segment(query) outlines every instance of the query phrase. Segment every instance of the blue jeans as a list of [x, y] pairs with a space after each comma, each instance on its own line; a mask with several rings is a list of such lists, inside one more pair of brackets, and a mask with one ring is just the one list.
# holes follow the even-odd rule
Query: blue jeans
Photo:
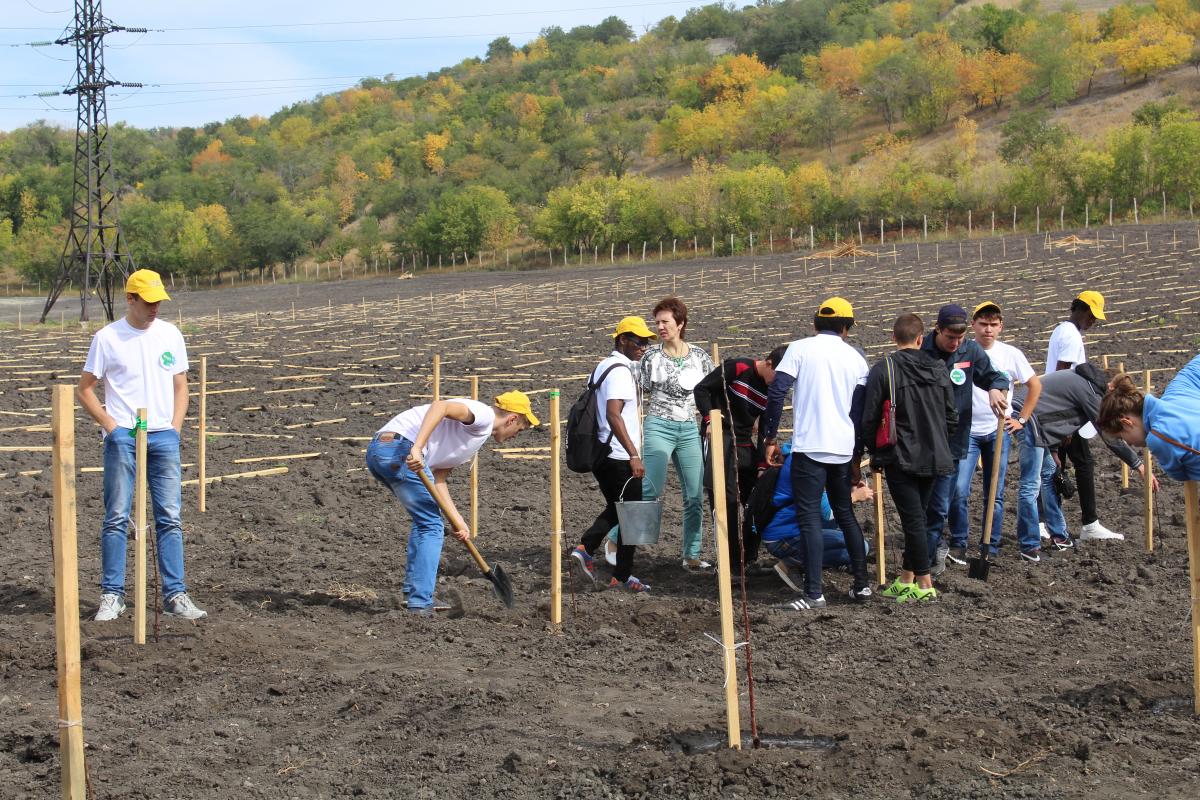
[[[851, 562], [844, 535], [839, 528], [824, 528], [822, 532], [823, 540], [823, 564], [824, 568], [849, 566]], [[764, 542], [763, 546], [772, 556], [803, 569], [806, 562], [806, 547], [803, 537], [799, 536], [773, 541]], [[869, 543], [864, 541], [864, 549], [869, 555]]]
[[[652, 416], [646, 416], [642, 454], [646, 473], [643, 482], [642, 499], [655, 499], [662, 494], [666, 482], [668, 462], [673, 463], [681, 485], [683, 500], [683, 534], [682, 555], [685, 560], [698, 560], [701, 555], [703, 534], [704, 500], [703, 494], [704, 460], [698, 425], [693, 421], [674, 421]], [[617, 533], [615, 527], [609, 531], [609, 540], [617, 542]]]
[[956, 477], [960, 462], [956, 461], [950, 474], [934, 478], [929, 501], [926, 510], [927, 538], [929, 560], [933, 561], [942, 541], [943, 530], [946, 524], [949, 514], [955, 488]]
[[[180, 437], [173, 428], [147, 433], [147, 486], [153, 510], [158, 566], [164, 600], [185, 591], [183, 545], [181, 518], [181, 466], [179, 453]], [[134, 493], [136, 467], [136, 443], [130, 428], [117, 426], [103, 441], [103, 496], [105, 513], [101, 534], [102, 573], [101, 592], [125, 595], [126, 548]]]
[[[1044, 522], [1052, 536], [1067, 537], [1066, 523], [1059, 498], [1051, 485], [1056, 468], [1052, 452], [1046, 448], [1037, 447], [1033, 440], [1032, 430], [1027, 428], [1020, 435], [1019, 461], [1021, 472], [1018, 494], [1018, 511], [1017, 534], [1022, 550], [1028, 550], [1040, 547], [1039, 522]], [[1038, 509], [1039, 496], [1042, 504], [1042, 514]]]
[[[411, 441], [399, 436], [388, 442], [381, 442], [377, 435], [367, 448], [366, 463], [372, 475], [388, 487], [409, 513], [412, 520], [407, 549], [407, 558], [403, 589], [407, 596], [407, 605], [411, 609], [432, 607], [434, 590], [445, 533], [444, 521], [437, 502], [425, 487], [417, 474], [405, 466], [405, 461], [413, 445]], [[426, 474], [433, 478], [427, 466]]]
[[[949, 520], [951, 547], [967, 547], [969, 543], [969, 500], [976, 463], [982, 458], [982, 482], [985, 501], [992, 474], [996, 433], [992, 431], [988, 436], [969, 436], [967, 454], [958, 464], [957, 476], [950, 507]], [[1010, 438], [1006, 434], [1003, 438], [998, 481], [990, 543], [991, 555], [997, 554], [1001, 542], [1004, 502], [1004, 491], [1010, 445]], [[981, 532], [986, 516], [986, 507], [981, 512], [980, 525]], [[975, 546], [975, 542], [970, 542], [970, 546]]]

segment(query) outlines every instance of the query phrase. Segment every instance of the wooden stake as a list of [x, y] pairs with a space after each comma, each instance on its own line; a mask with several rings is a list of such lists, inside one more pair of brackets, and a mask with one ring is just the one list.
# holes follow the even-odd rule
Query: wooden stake
[[712, 360], [715, 366], [720, 366], [721, 362], [720, 361], [719, 346], [718, 342], [714, 340], [712, 347]]
[[207, 356], [201, 356], [200, 363], [200, 376], [198, 422], [198, 489], [198, 508], [200, 513], [206, 513], [206, 441], [207, 377]]
[[560, 394], [559, 389], [553, 389], [550, 393], [550, 415], [551, 469], [550, 473], [551, 487], [550, 507], [551, 511], [551, 570], [551, 605], [550, 620], [552, 625], [560, 626], [562, 622], [562, 519], [561, 496], [561, 451]]
[[875, 512], [877, 565], [877, 584], [881, 586], [886, 585], [885, 534], [885, 521], [882, 472], [876, 468], [873, 473], [874, 504]]
[[[470, 472], [470, 493], [469, 526], [471, 538], [476, 538], [478, 534], [479, 519], [478, 484], [479, 459], [477, 452], [472, 461]], [[476, 374], [470, 377], [470, 385], [471, 399], [479, 401], [479, 378]]]
[[141, 408], [136, 411], [138, 421], [135, 440], [136, 459], [134, 508], [135, 512], [135, 562], [133, 632], [135, 644], [144, 645], [146, 640], [146, 574], [147, 562], [146, 523], [147, 468], [147, 432], [144, 427], [147, 419], [147, 409]]
[[73, 386], [55, 385], [52, 398], [53, 453], [52, 458], [53, 486], [53, 537], [59, 733], [62, 797], [66, 800], [86, 800], [86, 777], [82, 720], [80, 639], [77, 559], [76, 472]]
[[433, 359], [432, 394], [433, 402], [437, 402], [440, 398], [441, 370], [440, 354], [434, 354]]
[[1191, 593], [1191, 619], [1193, 638], [1193, 669], [1194, 713], [1200, 714], [1200, 482], [1188, 480], [1185, 484], [1185, 510]]
[[[1144, 472], [1144, 503], [1145, 525], [1145, 546], [1147, 552], [1153, 552], [1154, 546], [1154, 507], [1153, 484], [1153, 457], [1148, 445], [1143, 452]], [[1151, 373], [1147, 368], [1144, 372], [1144, 393], [1148, 396], [1151, 390]]]
[[[724, 657], [725, 694], [727, 717], [728, 747], [741, 750], [740, 714], [738, 696], [738, 684], [733, 616], [727, 512], [725, 502], [713, 503], [715, 517], [714, 536], [716, 540], [718, 555], [718, 583], [722, 642]], [[722, 431], [722, 413], [714, 409], [710, 415], [710, 433], [714, 497], [723, 497], [726, 486]]]

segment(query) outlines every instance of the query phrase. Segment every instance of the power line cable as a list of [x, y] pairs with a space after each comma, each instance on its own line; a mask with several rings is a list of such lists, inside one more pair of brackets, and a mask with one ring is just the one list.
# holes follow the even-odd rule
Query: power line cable
[[[369, 25], [490, 18], [551, 14], [559, 14], [592, 11], [632, 9], [671, 6], [695, 6], [695, 0], [672, 0], [658, 2], [604, 5], [555, 9], [551, 12], [544, 9], [489, 12], [470, 14], [399, 18], [358, 20], [338, 20], [319, 22], [285, 23], [273, 23], [215, 26], [182, 26], [154, 28], [155, 31], [184, 32], [195, 31], [244, 30], [311, 27], [327, 27], [349, 25]], [[48, 29], [37, 27], [14, 27], [0, 26], [0, 31], [37, 31]]]

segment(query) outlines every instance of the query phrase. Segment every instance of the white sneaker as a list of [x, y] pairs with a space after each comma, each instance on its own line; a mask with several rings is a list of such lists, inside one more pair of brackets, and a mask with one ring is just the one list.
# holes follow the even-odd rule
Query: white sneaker
[[192, 620], [204, 619], [208, 613], [196, 606], [186, 593], [179, 593], [165, 600], [164, 607], [164, 614]]
[[604, 557], [607, 564], [615, 567], [617, 562], [617, 545], [610, 539], [606, 537], [604, 541]]
[[1039, 523], [1040, 538], [1044, 540], [1050, 540], [1050, 534], [1047, 527], [1045, 523]]
[[1079, 538], [1083, 540], [1124, 540], [1125, 538], [1123, 534], [1112, 531], [1106, 528], [1097, 520], [1082, 527], [1082, 531]]
[[95, 621], [102, 622], [114, 621], [123, 613], [126, 607], [124, 600], [121, 596], [115, 593], [103, 593], [100, 598], [100, 603], [99, 608], [94, 618]]

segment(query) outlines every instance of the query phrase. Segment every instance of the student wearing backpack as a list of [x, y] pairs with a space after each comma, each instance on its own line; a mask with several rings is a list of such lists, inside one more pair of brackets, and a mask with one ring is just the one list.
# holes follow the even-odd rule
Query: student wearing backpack
[[761, 469], [765, 466], [761, 429], [756, 444], [753, 432], [766, 407], [768, 388], [775, 378], [775, 368], [782, 360], [787, 347], [781, 346], [773, 350], [765, 359], [739, 358], [726, 359], [719, 368], [713, 369], [694, 389], [695, 402], [702, 419], [701, 435], [705, 442], [705, 485], [709, 492], [710, 503], [715, 502], [708, 445], [708, 417], [714, 409], [720, 410], [724, 418], [723, 437], [726, 483], [724, 491], [729, 529], [729, 548], [732, 575], [740, 576], [743, 560], [748, 565], [756, 560], [760, 543], [756, 527], [739, 525], [740, 511], [749, 500]]
[[882, 468], [905, 535], [901, 574], [880, 594], [900, 602], [927, 602], [938, 598], [932, 583], [926, 512], [937, 481], [952, 474], [956, 463], [949, 439], [958, 422], [958, 410], [951, 377], [943, 362], [923, 350], [924, 324], [916, 314], [900, 314], [893, 327], [893, 339], [898, 349], [875, 364], [868, 377], [863, 414], [863, 438], [872, 456], [872, 468]]
[[[1018, 538], [1024, 542], [1044, 521], [1050, 534], [1051, 547], [1060, 550], [1074, 548], [1074, 542], [1068, 533], [1059, 496], [1054, 487], [1054, 477], [1057, 470], [1054, 453], [1069, 436], [1076, 435], [1085, 425], [1098, 423], [1102, 398], [1108, 390], [1108, 382], [1099, 368], [1085, 362], [1071, 369], [1056, 371], [1041, 377], [1042, 390], [1036, 409], [1029, 419], [1020, 451], [1021, 480], [1018, 495]], [[1116, 456], [1153, 483], [1154, 491], [1158, 488], [1157, 478], [1145, 475], [1145, 466], [1135, 451], [1123, 441], [1100, 437]], [[1038, 551], [1022, 550], [1022, 557], [1031, 562], [1039, 561]], [[1013, 404], [1020, 410], [1025, 401], [1024, 392], [1018, 392]], [[1041, 501], [1041, 515], [1038, 508], [1039, 494]]]
[[1120, 374], [1110, 382], [1108, 391], [1101, 403], [1098, 426], [1102, 432], [1122, 440], [1132, 447], [1148, 447], [1160, 466], [1169, 477], [1179, 481], [1200, 480], [1200, 355], [1190, 361], [1170, 382], [1159, 399], [1142, 391], [1128, 374]]
[[[589, 381], [594, 390], [598, 425], [595, 433], [600, 456], [592, 470], [605, 501], [605, 506], [590, 527], [583, 532], [580, 543], [570, 553], [586, 576], [595, 584], [597, 580], [593, 556], [610, 529], [618, 523], [615, 504], [616, 500], [642, 500], [642, 480], [646, 473], [641, 451], [640, 397], [636, 377], [636, 364], [655, 335], [640, 317], [628, 316], [618, 323], [613, 334], [614, 350], [591, 374]], [[650, 587], [631, 574], [636, 546], [622, 544], [619, 527], [616, 563], [608, 587], [621, 587], [636, 593], [649, 591]], [[568, 431], [569, 442], [573, 432]]]

